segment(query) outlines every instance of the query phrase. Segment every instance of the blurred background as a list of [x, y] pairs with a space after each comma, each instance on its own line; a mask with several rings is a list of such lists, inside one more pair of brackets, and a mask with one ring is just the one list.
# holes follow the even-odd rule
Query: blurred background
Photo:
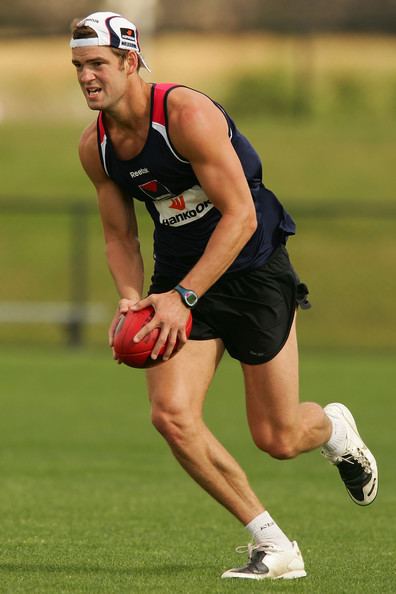
[[[120, 11], [139, 25], [144, 53], [153, 73], [144, 75], [147, 80], [180, 82], [204, 91], [222, 103], [257, 148], [264, 164], [264, 181], [280, 198], [297, 222], [298, 234], [287, 244], [301, 277], [309, 285], [314, 309], [300, 315], [300, 342], [305, 348], [388, 350], [396, 347], [396, 325], [393, 300], [396, 292], [394, 269], [396, 247], [395, 162], [396, 120], [396, 3], [388, 0], [335, 0], [330, 3], [324, 0], [190, 0], [187, 4], [168, 0], [91, 1], [17, 0], [0, 6], [0, 167], [0, 256], [3, 282], [0, 287], [0, 343], [8, 347], [44, 345], [105, 346], [106, 327], [118, 299], [105, 264], [101, 227], [96, 211], [94, 191], [82, 171], [77, 154], [79, 135], [95, 116], [87, 107], [76, 82], [68, 45], [70, 21], [99, 9]], [[139, 204], [140, 230], [149, 279], [151, 262], [151, 222]]]
[[[312, 573], [301, 591], [314, 594], [349, 591], [357, 594], [395, 592], [394, 565], [395, 524], [389, 521], [395, 509], [394, 437], [395, 399], [390, 396], [395, 383], [396, 321], [395, 313], [396, 207], [396, 1], [390, 0], [143, 0], [105, 1], [16, 0], [0, 3], [0, 474], [0, 557], [1, 591], [16, 593], [93, 592], [166, 592], [200, 594], [217, 592], [218, 569], [231, 566], [233, 547], [246, 541], [242, 530], [180, 470], [161, 437], [151, 428], [143, 373], [113, 363], [107, 344], [107, 328], [118, 300], [105, 260], [103, 240], [94, 191], [79, 164], [77, 148], [81, 132], [97, 115], [88, 110], [77, 83], [69, 47], [69, 22], [99, 9], [120, 11], [138, 24], [145, 56], [152, 69], [145, 80], [180, 82], [202, 90], [222, 103], [261, 154], [265, 180], [296, 220], [298, 232], [287, 244], [297, 270], [309, 287], [313, 309], [299, 313], [302, 399], [325, 403], [339, 399], [352, 408], [365, 439], [377, 457], [382, 479], [378, 502], [367, 512], [350, 505], [336, 475], [315, 451], [283, 465], [262, 454], [252, 444], [243, 412], [243, 386], [238, 364], [225, 356], [207, 398], [204, 417], [218, 438], [242, 465], [255, 489], [293, 538], [296, 534]], [[137, 207], [148, 282], [151, 273], [152, 225], [143, 207]]]

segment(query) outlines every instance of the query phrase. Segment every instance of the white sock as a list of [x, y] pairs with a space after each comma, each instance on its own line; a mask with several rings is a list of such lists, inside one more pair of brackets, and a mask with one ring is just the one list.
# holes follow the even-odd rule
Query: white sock
[[347, 431], [345, 423], [341, 420], [335, 417], [332, 417], [330, 414], [326, 412], [327, 415], [332, 424], [332, 432], [329, 441], [325, 445], [326, 449], [330, 450], [335, 455], [342, 456], [345, 452]]
[[273, 544], [284, 550], [292, 549], [292, 543], [275, 522], [266, 510], [254, 518], [246, 527], [254, 539], [256, 543]]

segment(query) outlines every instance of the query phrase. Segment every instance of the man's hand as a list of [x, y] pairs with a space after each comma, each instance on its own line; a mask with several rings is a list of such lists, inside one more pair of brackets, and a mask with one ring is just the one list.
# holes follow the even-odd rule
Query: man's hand
[[186, 324], [190, 314], [189, 310], [182, 302], [178, 294], [174, 290], [164, 293], [152, 294], [128, 308], [136, 312], [150, 305], [155, 309], [155, 314], [151, 321], [143, 327], [135, 336], [134, 341], [138, 342], [144, 338], [149, 332], [155, 328], [160, 328], [159, 336], [151, 355], [152, 359], [157, 359], [159, 351], [166, 342], [168, 344], [162, 358], [164, 361], [168, 360], [176, 348], [177, 351], [181, 349], [187, 341], [186, 330]]
[[120, 300], [114, 316], [111, 322], [108, 332], [108, 337], [109, 345], [112, 349], [113, 357], [116, 361], [115, 351], [113, 345], [115, 329], [121, 314], [125, 315], [136, 303], [137, 301], [124, 298]]

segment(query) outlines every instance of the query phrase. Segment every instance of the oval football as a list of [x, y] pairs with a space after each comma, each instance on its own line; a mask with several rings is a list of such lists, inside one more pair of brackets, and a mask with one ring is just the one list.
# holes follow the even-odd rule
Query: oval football
[[[150, 367], [158, 364], [162, 362], [162, 356], [166, 348], [166, 344], [162, 347], [156, 360], [151, 359], [150, 355], [159, 335], [159, 328], [155, 328], [140, 341], [137, 343], [133, 340], [138, 331], [151, 320], [155, 313], [152, 306], [150, 306], [138, 311], [129, 311], [125, 314], [121, 315], [115, 329], [113, 343], [116, 359], [121, 362], [131, 367], [140, 368]], [[188, 338], [192, 328], [192, 318], [191, 311], [186, 324], [186, 332]], [[174, 354], [177, 353], [175, 348]]]

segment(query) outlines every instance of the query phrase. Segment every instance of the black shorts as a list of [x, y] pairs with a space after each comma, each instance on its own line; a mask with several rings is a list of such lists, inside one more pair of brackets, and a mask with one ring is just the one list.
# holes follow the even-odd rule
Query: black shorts
[[[254, 270], [228, 273], [219, 279], [199, 300], [198, 304], [193, 310], [193, 328], [190, 336], [190, 340], [203, 340], [221, 338], [229, 355], [243, 363], [255, 365], [270, 361], [279, 353], [288, 338], [296, 309], [299, 303], [304, 309], [310, 306], [307, 299], [308, 291], [305, 285], [300, 282], [290, 262], [286, 248], [282, 245], [276, 249], [264, 266]], [[148, 293], [161, 293], [169, 290], [181, 280], [155, 274]]]

